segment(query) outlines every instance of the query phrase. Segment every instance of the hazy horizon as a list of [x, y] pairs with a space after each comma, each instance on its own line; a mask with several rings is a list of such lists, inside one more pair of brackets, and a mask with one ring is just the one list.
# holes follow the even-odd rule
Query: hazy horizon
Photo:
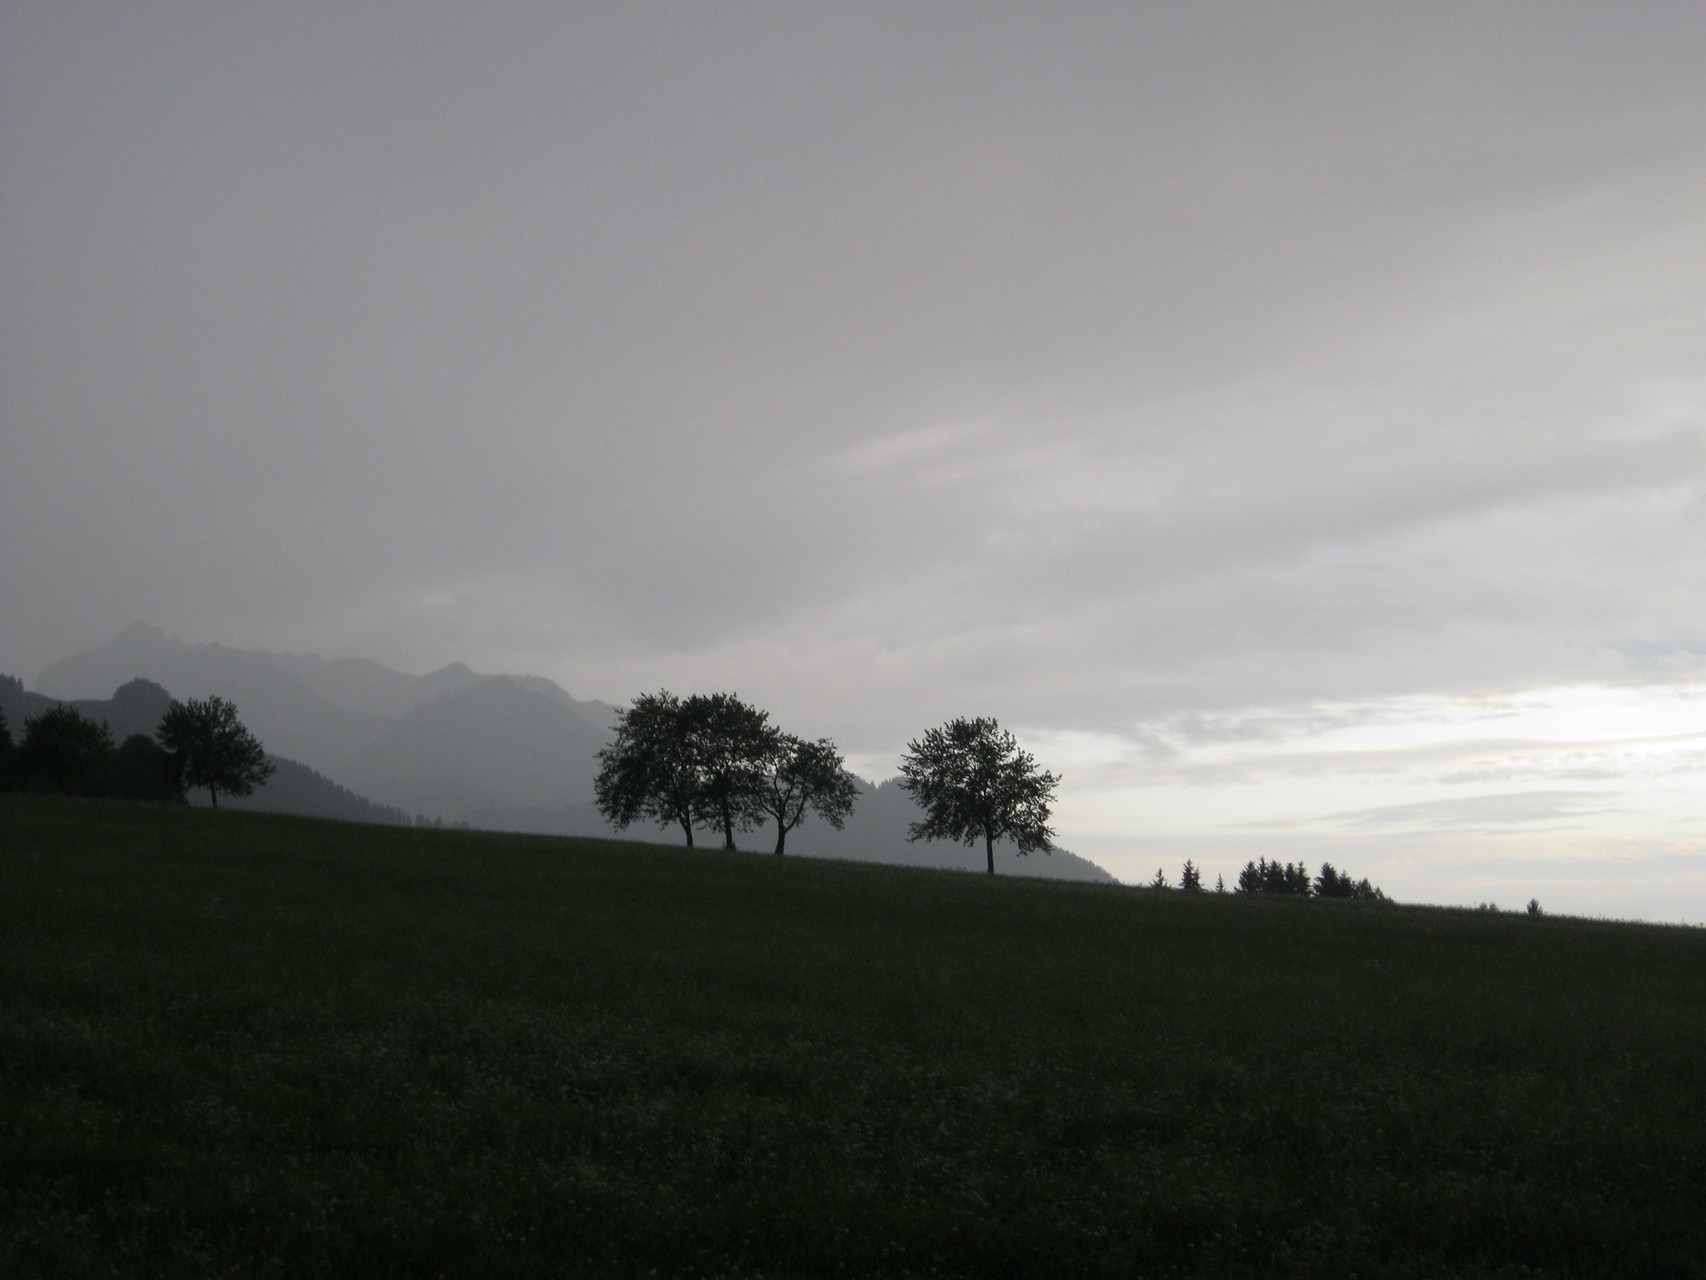
[[621, 703], [648, 689], [735, 690], [802, 732], [835, 737], [857, 772], [891, 767], [907, 739], [953, 715], [994, 715], [1064, 779], [1056, 823], [1062, 843], [1128, 880], [1265, 856], [1345, 865], [1401, 898], [1706, 922], [1706, 529], [1706, 10], [1685, 4], [1477, 4], [1406, 11], [1335, 4], [1021, 5], [304, 5], [260, 9], [152, 0], [130, 6], [12, 3], [0, 17], [0, 665], [24, 678], [143, 619], [189, 641], [549, 676], [578, 698]]

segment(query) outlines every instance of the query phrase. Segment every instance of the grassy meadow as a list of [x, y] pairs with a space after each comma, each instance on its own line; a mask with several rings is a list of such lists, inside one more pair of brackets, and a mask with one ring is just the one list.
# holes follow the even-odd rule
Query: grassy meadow
[[0, 1276], [166, 1276], [1706, 1276], [1706, 931], [1371, 904], [1191, 895], [586, 841], [350, 825], [261, 814], [0, 796]]

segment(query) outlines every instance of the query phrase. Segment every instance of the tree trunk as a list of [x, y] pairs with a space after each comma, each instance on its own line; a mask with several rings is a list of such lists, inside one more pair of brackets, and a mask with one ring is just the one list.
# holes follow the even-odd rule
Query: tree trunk
[[783, 856], [785, 847], [785, 839], [788, 829], [778, 818], [778, 832], [774, 854], [777, 856]]
[[694, 843], [692, 826], [690, 820], [686, 819], [681, 819], [681, 825], [685, 834], [685, 839], [686, 847], [690, 849], [694, 847]]
[[985, 834], [986, 842], [987, 874], [993, 876], [995, 873], [995, 867], [993, 855], [993, 836], [986, 830]]
[[217, 808], [217, 788], [210, 785], [210, 801], [213, 808]]

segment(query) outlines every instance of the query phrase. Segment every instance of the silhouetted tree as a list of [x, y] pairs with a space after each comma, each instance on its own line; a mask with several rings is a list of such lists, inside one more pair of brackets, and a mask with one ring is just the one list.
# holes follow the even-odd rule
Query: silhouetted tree
[[694, 827], [701, 824], [723, 833], [725, 848], [735, 849], [734, 832], [748, 829], [762, 817], [768, 765], [779, 736], [764, 713], [730, 694], [692, 695], [684, 699], [667, 691], [638, 697], [630, 707], [618, 712], [615, 741], [598, 754], [601, 764], [594, 791], [602, 815], [620, 830], [639, 818], [682, 827], [688, 848], [694, 845]]
[[1327, 898], [1349, 898], [1355, 895], [1355, 885], [1348, 874], [1339, 872], [1329, 863], [1323, 863], [1314, 883], [1315, 896]]
[[1193, 860], [1187, 859], [1182, 868], [1180, 888], [1185, 891], [1202, 891], [1200, 871], [1195, 865]]
[[697, 743], [689, 731], [683, 700], [665, 690], [636, 697], [629, 708], [617, 710], [614, 741], [598, 753], [600, 769], [595, 781], [595, 799], [600, 812], [618, 831], [643, 818], [664, 825], [680, 825], [688, 848], [694, 847], [693, 828], [700, 810], [702, 764]]
[[1223, 875], [1217, 874], [1217, 879], [1215, 889], [1215, 893], [1225, 894], [1227, 891]]
[[724, 849], [735, 850], [735, 829], [748, 829], [763, 811], [767, 781], [766, 767], [779, 733], [768, 724], [768, 714], [727, 693], [706, 695], [692, 695], [682, 703], [682, 723], [698, 767], [698, 792], [694, 807], [698, 819], [724, 835]]
[[60, 704], [26, 720], [17, 763], [26, 785], [73, 795], [95, 795], [103, 790], [115, 745], [105, 723], [94, 722], [69, 705]]
[[852, 812], [858, 789], [833, 743], [827, 738], [809, 742], [788, 734], [777, 734], [770, 754], [756, 811], [777, 823], [776, 856], [784, 855], [786, 835], [801, 822], [810, 810], [839, 830]]
[[1531, 898], [1526, 908], [1526, 913], [1531, 916], [1539, 916], [1543, 914], [1541, 907], [1536, 898]]
[[909, 824], [908, 840], [943, 839], [974, 845], [981, 838], [986, 848], [987, 874], [994, 875], [993, 846], [998, 839], [1012, 839], [1022, 855], [1038, 850], [1051, 853], [1053, 832], [1048, 823], [1058, 776], [1040, 769], [1032, 755], [1020, 749], [1012, 734], [1000, 729], [996, 720], [957, 718], [909, 743], [901, 764], [901, 785], [924, 810], [924, 821]]
[[1384, 901], [1386, 896], [1366, 880], [1354, 883], [1348, 874], [1339, 872], [1329, 864], [1323, 864], [1321, 874], [1312, 881], [1306, 865], [1300, 861], [1292, 865], [1264, 858], [1248, 862], [1238, 876], [1237, 887], [1238, 892], [1302, 896], [1363, 898]]
[[156, 735], [161, 746], [176, 758], [177, 775], [187, 787], [208, 789], [212, 806], [217, 807], [217, 795], [244, 796], [265, 783], [274, 771], [259, 740], [242, 724], [235, 704], [216, 695], [205, 699], [174, 700], [162, 718]]
[[1172, 888], [1163, 868], [1158, 867], [1157, 873], [1147, 887], [1154, 889], [1164, 890]]

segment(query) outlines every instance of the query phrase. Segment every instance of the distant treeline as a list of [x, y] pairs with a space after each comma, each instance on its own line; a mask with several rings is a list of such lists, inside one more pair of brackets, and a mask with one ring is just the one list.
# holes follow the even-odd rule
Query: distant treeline
[[[1259, 893], [1308, 897], [1389, 901], [1386, 895], [1366, 878], [1355, 880], [1329, 863], [1323, 863], [1319, 873], [1312, 876], [1304, 862], [1290, 864], [1262, 859], [1247, 862], [1235, 885], [1237, 892], [1249, 894]], [[1181, 870], [1179, 889], [1192, 892], [1203, 891], [1201, 873], [1192, 860], [1187, 860]], [[1158, 869], [1155, 878], [1146, 886], [1153, 889], [1172, 889], [1172, 885], [1163, 869]], [[1215, 892], [1228, 892], [1223, 877], [1217, 877]]]
[[1246, 864], [1240, 873], [1237, 887], [1240, 892], [1373, 900], [1386, 901], [1386, 895], [1366, 878], [1355, 880], [1348, 874], [1336, 870], [1331, 863], [1323, 863], [1320, 872], [1312, 879], [1306, 866], [1300, 861], [1294, 864], [1287, 864], [1263, 858]]

